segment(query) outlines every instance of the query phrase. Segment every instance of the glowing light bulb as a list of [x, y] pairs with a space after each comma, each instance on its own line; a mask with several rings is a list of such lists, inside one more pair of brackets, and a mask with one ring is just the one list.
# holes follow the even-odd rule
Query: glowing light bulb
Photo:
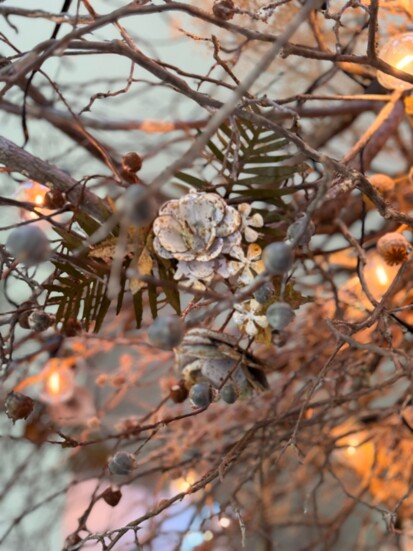
[[[379, 52], [379, 57], [388, 64], [413, 76], [413, 33], [405, 33], [396, 36], [389, 41]], [[413, 88], [413, 84], [409, 83], [380, 71], [378, 71], [377, 76], [379, 83], [386, 88], [396, 90], [407, 90]]]
[[226, 528], [230, 526], [231, 522], [232, 521], [228, 518], [226, 517], [222, 517], [219, 519], [219, 523], [222, 528]]
[[48, 403], [54, 404], [68, 401], [73, 396], [74, 388], [74, 373], [72, 369], [65, 367], [62, 369], [52, 369], [45, 380], [43, 391], [41, 395], [42, 400]]
[[[45, 194], [49, 191], [47, 187], [37, 182], [29, 181], [20, 185], [14, 194], [14, 198], [19, 201], [24, 202], [33, 203], [37, 207], [43, 207]], [[23, 208], [20, 211], [20, 215], [22, 219], [27, 220], [31, 219], [32, 220], [38, 218], [38, 215], [33, 212], [27, 210]], [[42, 209], [42, 214], [50, 212], [45, 209]]]
[[379, 265], [376, 268], [376, 276], [379, 284], [383, 286], [385, 286], [389, 284], [389, 278], [384, 267], [385, 266]]
[[350, 439], [349, 442], [349, 444], [346, 450], [346, 454], [349, 456], [354, 456], [357, 452], [357, 447], [359, 444], [359, 442], [355, 439]]

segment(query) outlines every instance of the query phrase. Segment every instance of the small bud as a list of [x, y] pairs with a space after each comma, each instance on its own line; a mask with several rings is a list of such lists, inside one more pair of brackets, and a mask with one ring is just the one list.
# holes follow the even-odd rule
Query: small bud
[[139, 227], [147, 225], [151, 223], [157, 212], [157, 202], [150, 190], [140, 185], [136, 184], [128, 187], [124, 193], [117, 199], [116, 204], [117, 209], [123, 214], [129, 223]]
[[270, 300], [274, 295], [275, 294], [275, 290], [274, 285], [270, 282], [265, 282], [255, 291], [254, 296], [254, 297], [259, 304], [264, 304]]
[[269, 245], [263, 250], [262, 257], [266, 270], [273, 275], [282, 275], [291, 269], [294, 259], [294, 255], [292, 247], [288, 244], [283, 242], [276, 242]]
[[172, 401], [176, 403], [181, 403], [185, 401], [188, 396], [188, 390], [183, 380], [180, 380], [170, 388], [170, 392], [169, 396]]
[[378, 241], [376, 247], [377, 247], [377, 251], [387, 264], [391, 266], [401, 264], [407, 260], [410, 250], [410, 245], [406, 238], [402, 234], [395, 232], [391, 232], [382, 236]]
[[207, 383], [197, 383], [191, 387], [189, 394], [190, 401], [194, 407], [200, 408], [204, 408], [208, 407], [211, 403], [213, 399], [213, 394], [211, 385]]
[[102, 499], [109, 505], [114, 508], [119, 502], [122, 496], [122, 495], [121, 491], [117, 488], [109, 487], [104, 491], [102, 495]]
[[45, 195], [43, 201], [43, 206], [48, 209], [53, 210], [59, 209], [63, 207], [67, 202], [65, 194], [58, 190], [49, 190]]
[[269, 323], [275, 330], [280, 331], [284, 329], [294, 320], [295, 314], [293, 310], [290, 305], [284, 302], [272, 304], [269, 308], [266, 313], [267, 318]]
[[224, 401], [228, 404], [232, 404], [236, 402], [238, 400], [239, 394], [238, 390], [237, 389], [234, 384], [229, 383], [224, 386], [220, 391], [220, 395], [223, 401]]
[[139, 171], [142, 167], [142, 159], [137, 153], [133, 152], [128, 152], [130, 153], [125, 154], [122, 159], [122, 168], [127, 172], [133, 172], [135, 173]]
[[41, 332], [46, 330], [52, 325], [54, 321], [54, 317], [50, 315], [41, 309], [37, 309], [30, 313], [28, 320], [28, 324], [30, 329], [37, 332]]
[[294, 241], [297, 239], [296, 243], [300, 246], [304, 246], [309, 243], [315, 231], [315, 225], [311, 220], [307, 221], [305, 217], [301, 217], [288, 227], [287, 232], [287, 237], [290, 241]]
[[214, 16], [218, 18], [226, 21], [232, 19], [234, 15], [233, 11], [235, 6], [233, 0], [217, 0], [214, 4], [212, 9]]
[[82, 326], [81, 322], [74, 318], [69, 318], [65, 323], [62, 328], [61, 333], [62, 331], [62, 334], [68, 337], [74, 337], [78, 335], [82, 332]]
[[176, 315], [167, 315], [169, 316], [157, 317], [148, 330], [148, 337], [152, 344], [164, 350], [170, 350], [179, 345], [183, 338], [184, 337], [185, 327], [183, 320]]
[[51, 253], [49, 241], [43, 231], [38, 227], [34, 225], [25, 225], [14, 229], [9, 235], [6, 242], [6, 248], [8, 251], [17, 261], [22, 263], [29, 267], [40, 263], [46, 260], [50, 257]]
[[128, 452], [119, 451], [110, 459], [108, 465], [109, 470], [112, 474], [119, 475], [128, 475], [137, 468], [138, 464], [136, 459], [134, 455]]
[[14, 392], [10, 392], [7, 396], [5, 402], [5, 408], [7, 416], [14, 422], [21, 419], [27, 419], [32, 412], [33, 411], [35, 402], [31, 398], [20, 393]]
[[393, 179], [387, 175], [381, 173], [372, 175], [367, 178], [370, 184], [375, 188], [377, 192], [384, 196], [391, 191], [394, 187], [395, 183]]

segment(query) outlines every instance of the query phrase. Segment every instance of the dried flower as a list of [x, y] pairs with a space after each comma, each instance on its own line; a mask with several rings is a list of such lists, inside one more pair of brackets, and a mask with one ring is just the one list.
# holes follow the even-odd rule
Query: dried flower
[[32, 412], [35, 404], [34, 400], [27, 396], [23, 394], [16, 392], [10, 392], [7, 396], [5, 402], [5, 408], [7, 416], [14, 422], [21, 419], [27, 419]]
[[369, 182], [376, 190], [378, 192], [382, 195], [384, 195], [393, 189], [395, 184], [393, 179], [387, 175], [383, 174], [375, 174], [368, 177]]
[[406, 238], [402, 234], [395, 232], [391, 232], [382, 236], [377, 243], [377, 251], [382, 257], [386, 263], [391, 266], [401, 264], [407, 260], [410, 250], [410, 245]]
[[195, 260], [204, 262], [216, 258], [225, 251], [224, 246], [228, 237], [238, 232], [241, 224], [241, 215], [233, 208], [228, 206], [222, 197], [214, 193], [200, 193], [192, 191], [180, 199], [169, 201], [162, 206], [153, 226], [153, 230], [155, 235], [154, 246], [155, 251], [160, 257], [169, 259], [173, 258], [177, 260], [189, 262]]
[[234, 4], [233, 0], [217, 0], [214, 4], [212, 9], [213, 13], [217, 18], [225, 20], [229, 20], [233, 18], [233, 14]]
[[251, 204], [243, 203], [238, 206], [238, 210], [241, 215], [241, 230], [244, 234], [245, 239], [248, 243], [252, 243], [256, 241], [260, 235], [254, 228], [259, 228], [263, 227], [264, 223], [263, 217], [259, 213], [255, 213], [251, 216], [250, 216], [252, 209]]
[[248, 248], [246, 256], [241, 247], [237, 246], [232, 248], [229, 255], [237, 260], [230, 260], [220, 259], [219, 266], [217, 271], [222, 277], [226, 278], [230, 277], [241, 272], [238, 276], [238, 282], [244, 285], [249, 285], [255, 279], [256, 275], [264, 271], [265, 266], [261, 258], [262, 249], [256, 244], [250, 244]]
[[136, 469], [138, 465], [137, 461], [134, 455], [128, 452], [119, 451], [110, 459], [108, 465], [109, 470], [112, 474], [119, 475], [128, 475]]
[[235, 307], [236, 311], [233, 316], [234, 322], [251, 337], [255, 337], [258, 333], [260, 328], [264, 329], [268, 327], [268, 320], [266, 316], [261, 314], [260, 313], [262, 307], [260, 303], [254, 299], [252, 299], [241, 304], [236, 304]]

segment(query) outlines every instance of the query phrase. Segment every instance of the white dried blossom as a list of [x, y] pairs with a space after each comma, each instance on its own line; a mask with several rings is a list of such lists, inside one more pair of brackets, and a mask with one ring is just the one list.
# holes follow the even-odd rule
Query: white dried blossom
[[244, 329], [248, 336], [254, 337], [258, 334], [260, 329], [266, 329], [269, 324], [267, 317], [259, 313], [261, 312], [262, 305], [254, 299], [252, 299], [241, 304], [236, 304], [235, 307], [236, 311], [233, 316], [234, 321], [239, 327]]
[[[227, 205], [224, 199], [219, 194], [192, 191], [179, 199], [169, 201], [162, 206], [157, 217], [154, 222], [153, 229], [155, 235], [154, 242], [155, 252], [162, 258], [173, 258], [184, 262], [197, 261], [206, 262], [218, 257], [225, 250], [226, 240], [238, 232], [241, 224], [241, 215], [237, 210]], [[237, 241], [238, 237], [231, 239]]]
[[236, 260], [220, 260], [217, 271], [223, 278], [228, 278], [238, 274], [238, 282], [244, 285], [249, 285], [255, 279], [256, 275], [264, 271], [264, 264], [261, 259], [262, 248], [255, 244], [249, 244], [246, 255], [240, 246], [233, 247], [229, 253], [229, 255]]
[[260, 235], [254, 228], [259, 228], [263, 227], [264, 223], [263, 217], [259, 213], [255, 213], [251, 216], [250, 216], [252, 208], [248, 203], [243, 203], [238, 206], [238, 210], [241, 216], [241, 230], [244, 234], [245, 240], [249, 243], [253, 243], [258, 239]]

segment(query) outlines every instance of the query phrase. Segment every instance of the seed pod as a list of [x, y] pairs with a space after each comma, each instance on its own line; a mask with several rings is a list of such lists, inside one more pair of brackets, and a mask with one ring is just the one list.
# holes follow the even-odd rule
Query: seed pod
[[295, 241], [297, 238], [297, 244], [300, 246], [304, 246], [308, 244], [312, 237], [315, 231], [315, 225], [311, 220], [307, 221], [305, 217], [301, 217], [288, 227], [287, 232], [287, 238], [291, 241]]
[[183, 338], [184, 337], [185, 327], [183, 320], [176, 315], [167, 315], [169, 316], [158, 317], [148, 329], [148, 335], [149, 339], [153, 345], [164, 350], [170, 350], [179, 345]]
[[30, 329], [37, 332], [41, 332], [47, 329], [53, 324], [54, 320], [54, 316], [52, 316], [40, 309], [37, 309], [30, 313], [28, 320], [28, 324]]
[[170, 388], [170, 392], [169, 396], [173, 402], [177, 403], [181, 403], [185, 401], [188, 396], [188, 390], [183, 380], [180, 380]]
[[109, 505], [114, 508], [119, 502], [122, 496], [122, 494], [119, 488], [108, 487], [102, 494], [102, 499]]
[[135, 457], [132, 453], [120, 451], [110, 458], [108, 465], [109, 470], [112, 474], [119, 475], [127, 475], [136, 469], [138, 465], [137, 461]]
[[21, 419], [27, 419], [32, 412], [33, 411], [35, 402], [31, 398], [20, 393], [14, 392], [10, 392], [7, 396], [5, 402], [5, 410], [8, 417], [14, 422]]
[[410, 245], [406, 238], [402, 234], [395, 232], [390, 232], [381, 237], [378, 241], [376, 247], [377, 247], [377, 251], [387, 264], [391, 266], [401, 264], [407, 260], [410, 250]]
[[228, 404], [232, 404], [236, 402], [239, 396], [239, 393], [234, 384], [229, 383], [224, 386], [220, 391], [220, 395], [223, 401], [224, 401]]
[[262, 257], [266, 270], [273, 275], [282, 275], [288, 271], [289, 271], [292, 266], [294, 259], [294, 253], [292, 248], [289, 244], [282, 242], [276, 242], [269, 245], [263, 250]]
[[58, 190], [49, 190], [45, 195], [43, 201], [43, 206], [48, 209], [53, 210], [62, 208], [66, 203], [66, 198], [65, 194]]
[[127, 172], [131, 172], [135, 173], [139, 171], [142, 167], [142, 158], [135, 152], [129, 152], [122, 157], [122, 168]]
[[282, 302], [273, 304], [269, 307], [266, 313], [267, 318], [270, 324], [275, 330], [280, 331], [286, 328], [293, 320], [295, 316], [294, 312], [289, 304]]
[[137, 184], [131, 186], [117, 199], [116, 204], [117, 209], [124, 215], [129, 223], [139, 227], [150, 224], [156, 215], [157, 211], [157, 204], [156, 200], [151, 193], [149, 189]]
[[50, 257], [51, 253], [49, 242], [45, 234], [39, 227], [32, 224], [30, 225], [21, 226], [13, 230], [9, 235], [6, 242], [6, 248], [9, 252], [17, 261], [22, 263], [29, 267], [40, 263], [46, 260]]
[[376, 190], [376, 191], [382, 195], [385, 195], [389, 192], [394, 188], [395, 183], [393, 179], [387, 175], [383, 174], [374, 174], [367, 178], [369, 182]]
[[189, 394], [190, 401], [194, 407], [200, 408], [204, 408], [208, 407], [211, 403], [213, 399], [213, 394], [211, 385], [207, 383], [197, 383], [191, 387]]
[[214, 4], [212, 9], [214, 16], [218, 18], [226, 21], [232, 19], [234, 15], [232, 11], [235, 8], [233, 0], [217, 0]]
[[265, 282], [255, 291], [254, 296], [254, 297], [258, 303], [263, 304], [264, 304], [270, 300], [274, 295], [275, 294], [275, 290], [274, 285], [270, 282]]

